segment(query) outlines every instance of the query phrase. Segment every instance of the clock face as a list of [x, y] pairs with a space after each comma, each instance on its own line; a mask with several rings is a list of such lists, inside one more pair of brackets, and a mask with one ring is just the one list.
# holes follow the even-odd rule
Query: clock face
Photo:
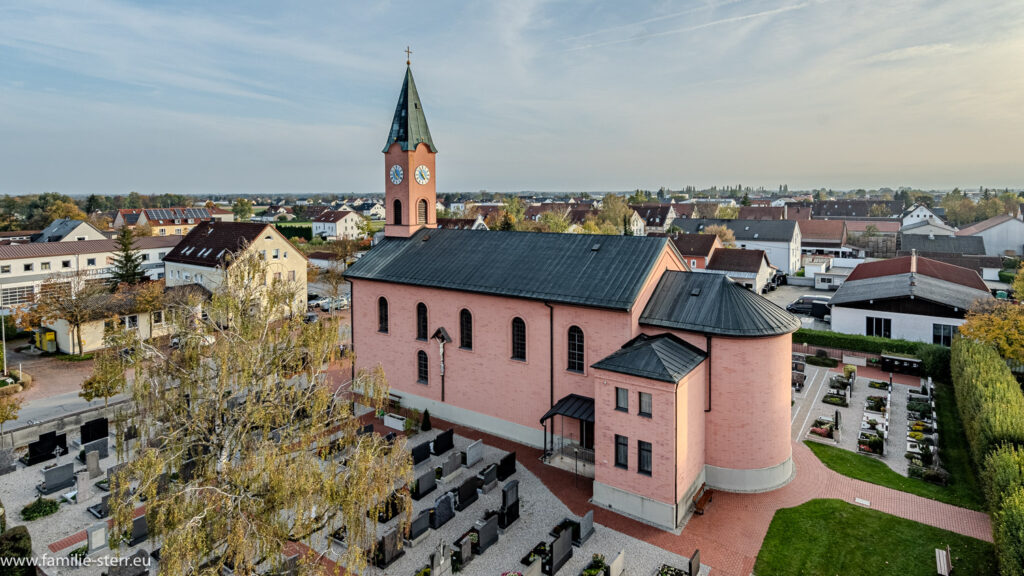
[[392, 184], [396, 185], [400, 184], [403, 180], [404, 174], [402, 168], [396, 164], [391, 167], [389, 174], [390, 180]]
[[424, 165], [419, 165], [416, 169], [414, 174], [416, 180], [420, 185], [424, 185], [428, 183], [430, 179], [430, 173], [428, 168]]

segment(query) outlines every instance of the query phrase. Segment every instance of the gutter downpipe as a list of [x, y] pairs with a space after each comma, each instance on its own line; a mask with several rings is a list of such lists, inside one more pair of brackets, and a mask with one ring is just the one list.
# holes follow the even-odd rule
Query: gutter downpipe
[[[554, 351], [553, 328], [553, 306], [545, 300], [544, 304], [549, 310], [549, 409], [554, 406]], [[552, 425], [552, 445], [553, 443], [553, 431], [554, 427]], [[545, 445], [547, 439], [545, 437]]]
[[706, 383], [707, 397], [707, 406], [704, 411], [706, 414], [712, 410], [712, 390], [711, 386], [712, 382], [711, 376], [712, 360], [712, 338], [710, 334], [706, 335], [707, 361], [708, 362], [707, 369]]

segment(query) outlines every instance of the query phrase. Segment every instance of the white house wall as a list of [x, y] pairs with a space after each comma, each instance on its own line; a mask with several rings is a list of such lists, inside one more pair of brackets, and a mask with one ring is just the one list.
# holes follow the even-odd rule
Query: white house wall
[[984, 240], [986, 255], [993, 256], [1003, 256], [1006, 251], [1011, 251], [1015, 254], [1021, 254], [1024, 243], [1024, 222], [1014, 219], [1010, 219], [1005, 222], [973, 235], [982, 237]]
[[852, 308], [835, 305], [831, 311], [831, 331], [848, 334], [866, 335], [866, 317], [891, 319], [891, 338], [931, 343], [933, 339], [933, 324], [960, 326], [966, 321], [962, 319], [875, 311]]

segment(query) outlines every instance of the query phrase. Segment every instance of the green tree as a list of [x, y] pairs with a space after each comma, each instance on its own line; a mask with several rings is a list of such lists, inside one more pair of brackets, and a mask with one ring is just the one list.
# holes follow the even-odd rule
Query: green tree
[[22, 399], [14, 395], [8, 395], [4, 396], [0, 396], [0, 447], [3, 447], [3, 426], [6, 422], [16, 420], [22, 404]]
[[104, 398], [104, 408], [108, 407], [110, 398], [120, 393], [125, 389], [127, 382], [125, 375], [125, 366], [118, 354], [109, 350], [102, 350], [95, 355], [94, 359], [93, 372], [82, 384], [79, 396], [88, 402], [98, 398]]
[[605, 195], [602, 201], [602, 207], [598, 214], [597, 221], [602, 225], [609, 225], [620, 231], [625, 217], [628, 216], [629, 208], [623, 197], [612, 193]]
[[651, 201], [652, 197], [650, 191], [640, 189], [636, 189], [632, 195], [627, 199], [627, 203], [632, 205], [637, 204], [643, 204]]
[[143, 201], [141, 196], [138, 192], [132, 191], [124, 202], [123, 208], [130, 208], [134, 209], [143, 208]]
[[72, 201], [57, 201], [48, 207], [45, 213], [46, 224], [52, 223], [53, 221], [61, 219], [80, 220], [84, 221], [88, 218], [85, 213]]
[[570, 224], [568, 214], [564, 211], [547, 211], [540, 214], [539, 221], [546, 232], [562, 233], [567, 231]]
[[112, 276], [115, 288], [118, 284], [136, 285], [144, 279], [144, 273], [142, 269], [142, 255], [134, 246], [134, 233], [129, 227], [123, 226], [119, 231], [116, 241], [118, 248], [114, 258], [114, 269]]
[[742, 206], [749, 206], [751, 205], [751, 201], [749, 195], [750, 194], [745, 193], [744, 194], [740, 202]]
[[[262, 574], [277, 568], [290, 541], [320, 540], [344, 527], [347, 547], [341, 558], [348, 574], [364, 573], [368, 553], [377, 537], [377, 519], [396, 487], [413, 482], [411, 459], [402, 436], [391, 445], [380, 435], [357, 435], [361, 423], [352, 411], [352, 400], [379, 411], [388, 405], [389, 391], [381, 369], [358, 373], [351, 383], [338, 387], [327, 376], [328, 369], [337, 369], [338, 323], [334, 318], [306, 325], [299, 316], [283, 316], [278, 312], [295, 301], [300, 286], [280, 281], [266, 286], [254, 279], [265, 278], [267, 264], [250, 251], [231, 265], [231, 279], [216, 290], [209, 301], [194, 300], [172, 305], [171, 317], [178, 332], [196, 335], [168, 354], [153, 348], [154, 361], [136, 364], [136, 375], [129, 385], [136, 406], [130, 422], [140, 431], [140, 449], [122, 470], [125, 482], [117, 482], [110, 501], [114, 535], [130, 528], [135, 511], [144, 497], [150, 535], [161, 542], [161, 571], [166, 574], [219, 574], [226, 564], [237, 574]], [[398, 490], [399, 534], [408, 526], [412, 502], [407, 491]], [[305, 557], [299, 567], [301, 575], [312, 571]], [[203, 346], [203, 334], [215, 336], [216, 343]], [[160, 483], [167, 472], [175, 473], [173, 481]]]
[[739, 212], [739, 206], [732, 206], [720, 205], [716, 208], [714, 217], [718, 219], [737, 219]]
[[525, 219], [525, 204], [522, 198], [518, 196], [510, 196], [504, 200], [504, 215], [500, 229], [505, 230], [516, 230]]

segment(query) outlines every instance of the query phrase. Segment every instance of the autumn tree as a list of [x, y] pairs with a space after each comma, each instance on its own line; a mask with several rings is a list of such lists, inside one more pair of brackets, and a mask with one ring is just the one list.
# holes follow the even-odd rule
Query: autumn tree
[[108, 407], [110, 398], [124, 391], [127, 384], [125, 373], [125, 364], [118, 354], [108, 349], [104, 349], [95, 355], [92, 374], [82, 383], [79, 396], [88, 402], [102, 397], [104, 401], [104, 408]]
[[977, 303], [967, 315], [965, 323], [959, 327], [960, 333], [965, 336], [993, 346], [1003, 358], [1010, 359], [1024, 364], [1024, 306], [1010, 302], [988, 300]]
[[133, 230], [124, 225], [120, 230], [116, 239], [117, 251], [113, 257], [114, 269], [112, 275], [115, 284], [125, 284], [132, 285], [137, 284], [143, 280], [142, 259], [141, 253], [134, 246], [135, 240]]
[[567, 211], [547, 211], [540, 214], [539, 220], [544, 230], [549, 232], [562, 233], [568, 230], [570, 224]]
[[253, 205], [251, 201], [245, 198], [239, 198], [233, 203], [232, 210], [236, 222], [246, 222], [253, 216]]
[[[83, 272], [77, 272], [69, 275], [56, 275], [43, 282], [34, 307], [21, 308], [18, 312], [19, 324], [26, 326], [39, 326], [46, 322], [65, 320], [70, 326], [79, 355], [83, 354], [84, 345], [81, 325], [104, 317], [111, 296], [106, 283], [94, 278]], [[73, 355], [76, 350], [71, 346]]]
[[715, 234], [725, 247], [733, 247], [735, 244], [735, 236], [733, 231], [724, 225], [718, 224], [707, 226], [702, 232], [706, 234]]
[[628, 215], [630, 210], [624, 198], [616, 194], [610, 193], [605, 195], [602, 201], [602, 207], [599, 212], [597, 219], [602, 228], [609, 225], [613, 227], [621, 234], [624, 220]]
[[[231, 266], [231, 281], [223, 283], [208, 301], [194, 299], [168, 304], [177, 331], [191, 334], [177, 351], [149, 350], [154, 359], [134, 364], [136, 376], [128, 386], [136, 408], [131, 423], [140, 431], [140, 448], [122, 471], [126, 481], [117, 483], [111, 502], [114, 535], [130, 528], [134, 512], [144, 497], [150, 536], [161, 541], [160, 574], [216, 575], [227, 565], [237, 574], [265, 573], [277, 568], [290, 541], [302, 541], [312, 549], [327, 550], [329, 535], [343, 528], [347, 547], [341, 559], [348, 574], [362, 573], [377, 535], [377, 515], [395, 489], [412, 482], [412, 464], [402, 436], [389, 445], [380, 435], [357, 435], [361, 423], [352, 412], [352, 399], [376, 411], [387, 406], [388, 388], [381, 370], [358, 374], [353, 382], [340, 385], [326, 377], [338, 350], [338, 327], [335, 319], [305, 325], [300, 317], [275, 314], [292, 303], [304, 286], [289, 281], [262, 285], [266, 264], [255, 254], [241, 255]], [[399, 489], [400, 531], [408, 524], [412, 503], [407, 491]], [[316, 559], [303, 557], [298, 568], [301, 575], [317, 572]], [[215, 336], [215, 344], [205, 345], [203, 335]]]
[[729, 219], [729, 220], [738, 218], [739, 212], [739, 206], [733, 206], [719, 205], [716, 210], [714, 217], [718, 219]]
[[0, 396], [0, 447], [2, 447], [3, 430], [3, 426], [6, 422], [16, 420], [22, 404], [22, 399], [14, 395], [7, 395], [5, 396]]
[[86, 215], [74, 202], [59, 200], [51, 204], [46, 211], [46, 224], [52, 223], [53, 221], [61, 219], [81, 220], [83, 221], [87, 219]]
[[153, 229], [148, 223], [135, 226], [133, 230], [133, 234], [136, 238], [141, 237], [151, 237], [153, 234]]

